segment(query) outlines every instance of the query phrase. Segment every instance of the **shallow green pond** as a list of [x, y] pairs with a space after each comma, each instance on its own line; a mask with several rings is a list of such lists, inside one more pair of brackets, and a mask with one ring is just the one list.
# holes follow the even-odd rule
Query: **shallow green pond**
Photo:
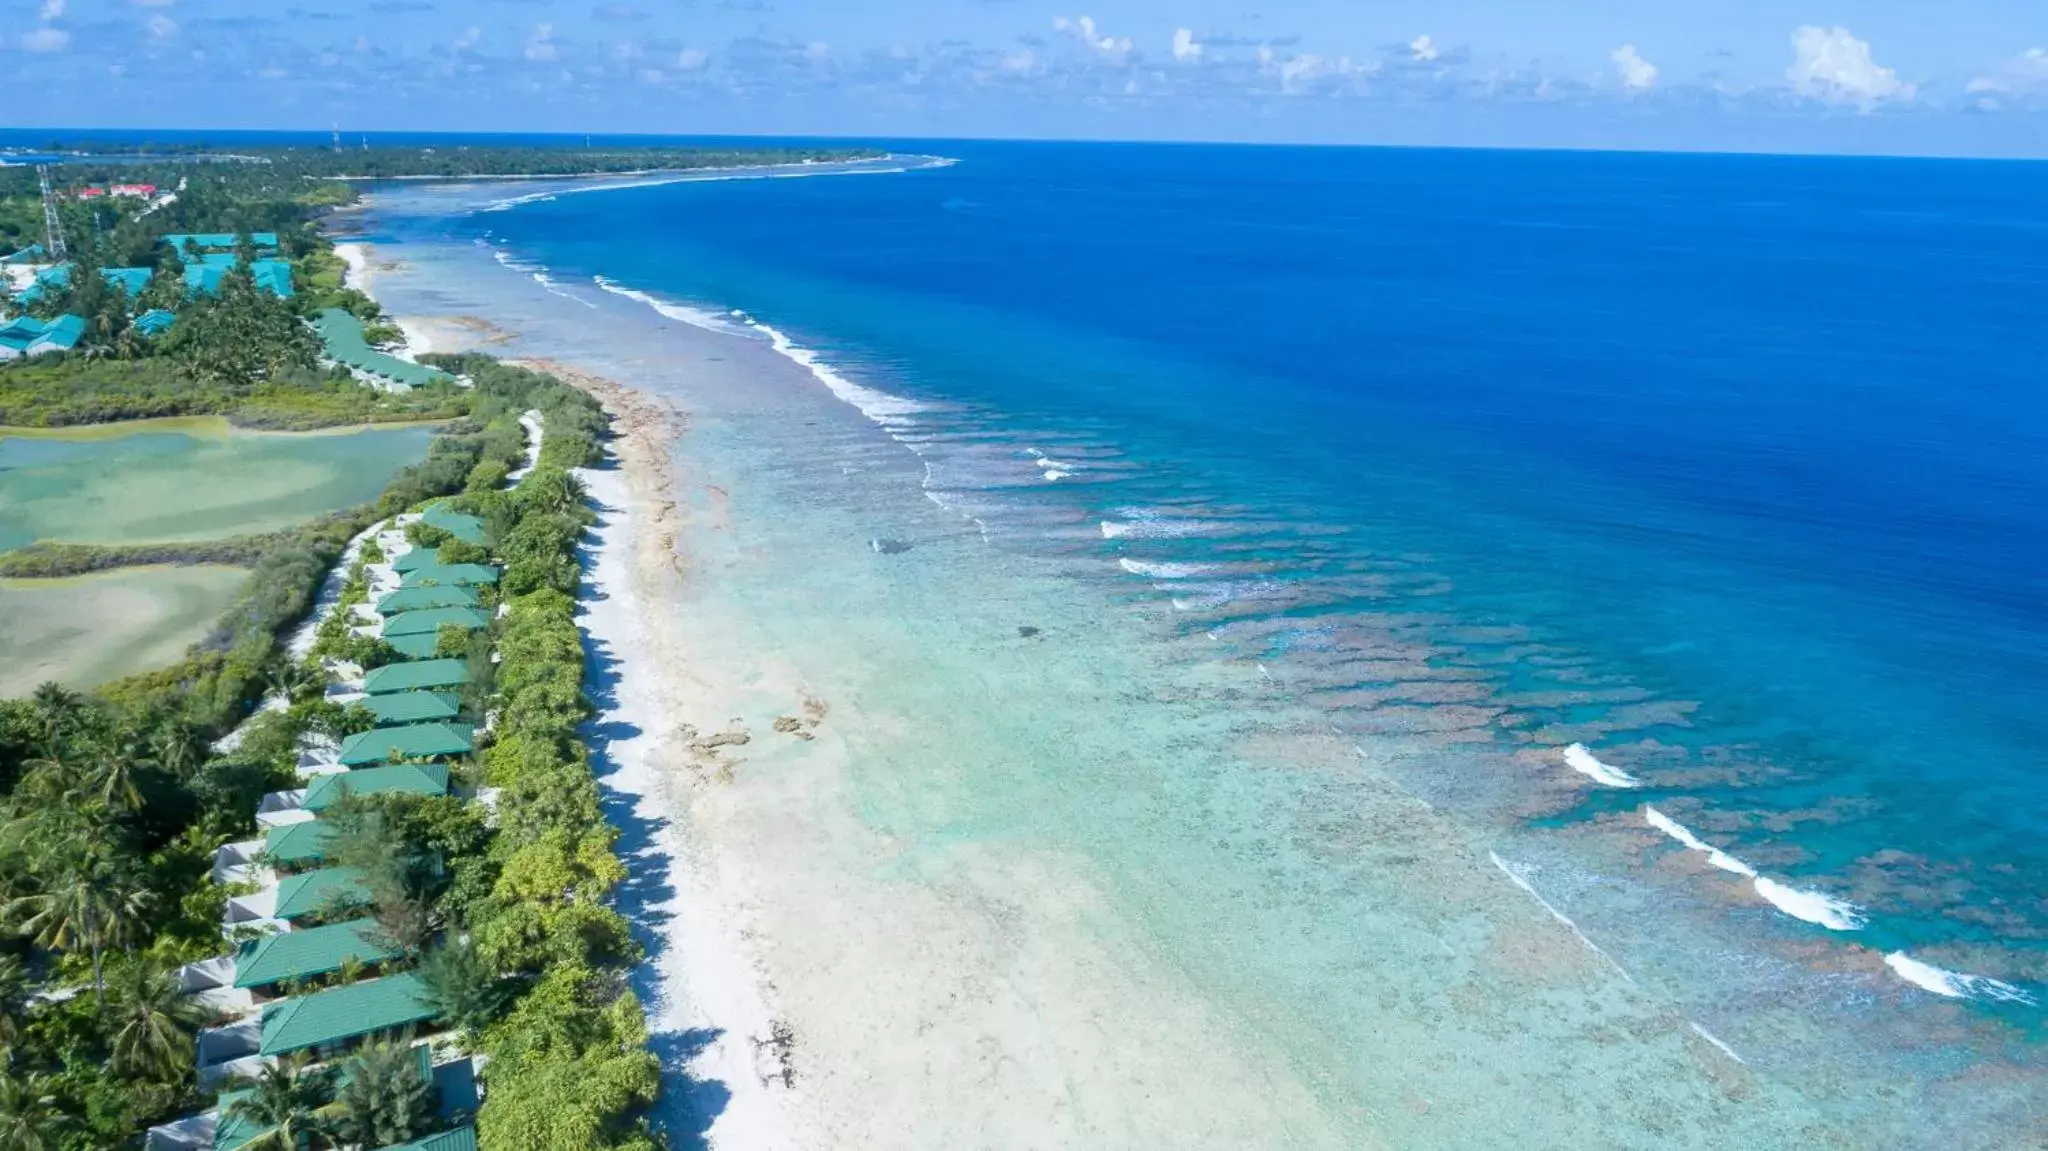
[[88, 688], [123, 676], [169, 666], [217, 625], [249, 573], [242, 568], [211, 566], [132, 568], [74, 578], [47, 580], [0, 580], [0, 697], [24, 696], [42, 682], [54, 680], [75, 688]]
[[0, 551], [42, 540], [103, 544], [129, 544], [218, 538], [278, 529], [374, 499], [400, 467], [423, 459], [435, 429], [419, 426], [308, 434], [255, 432], [232, 429], [216, 418], [141, 422], [54, 433], [0, 432]]

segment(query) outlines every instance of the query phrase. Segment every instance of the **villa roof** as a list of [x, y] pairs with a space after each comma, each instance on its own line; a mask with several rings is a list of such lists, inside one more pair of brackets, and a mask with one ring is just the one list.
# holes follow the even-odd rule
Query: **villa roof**
[[286, 931], [242, 943], [237, 950], [235, 988], [254, 988], [341, 970], [351, 962], [374, 963], [396, 958], [401, 952], [378, 941], [375, 921], [367, 918], [301, 930]]
[[0, 324], [0, 345], [18, 353], [32, 354], [41, 351], [70, 349], [84, 335], [85, 325], [83, 318], [73, 315], [64, 315], [47, 322], [23, 314]]
[[303, 805], [307, 810], [321, 812], [350, 796], [365, 796], [395, 794], [430, 796], [447, 794], [449, 786], [449, 768], [443, 764], [396, 764], [319, 776], [306, 790]]
[[277, 919], [290, 920], [334, 907], [363, 905], [369, 902], [369, 893], [360, 873], [351, 868], [335, 867], [305, 872], [282, 878], [277, 885], [275, 906], [272, 915]]
[[477, 1151], [478, 1143], [474, 1127], [464, 1127], [458, 1129], [433, 1135], [408, 1143], [381, 1149], [381, 1151]]
[[379, 726], [385, 726], [453, 719], [460, 713], [460, 698], [447, 692], [414, 691], [367, 697], [350, 706], [361, 706], [371, 712]]
[[[252, 1088], [221, 1092], [217, 1101], [217, 1123], [212, 1151], [237, 1151], [275, 1129], [232, 1115], [235, 1102], [250, 1095]], [[416, 1065], [423, 1079], [433, 1081], [436, 1076], [429, 1044], [422, 1043], [414, 1046]], [[353, 1064], [348, 1061], [336, 1066], [313, 1071], [308, 1074], [322, 1077], [333, 1075], [339, 1083], [345, 1083]], [[455, 1151], [451, 1145], [434, 1151]]]
[[398, 358], [371, 347], [365, 339], [362, 321], [343, 309], [330, 308], [321, 311], [311, 323], [323, 342], [323, 353], [327, 358], [350, 368], [391, 381], [406, 388], [455, 378], [445, 371]]
[[438, 564], [405, 572], [401, 580], [401, 588], [435, 585], [495, 585], [499, 578], [499, 571], [493, 566], [480, 564]]
[[[476, 592], [464, 585], [434, 585], [425, 587], [403, 588], [386, 595], [376, 602], [376, 611], [382, 616], [393, 616], [403, 612], [450, 607], [476, 607], [479, 600]], [[413, 567], [433, 566], [433, 552], [425, 552], [426, 561]]]
[[441, 529], [466, 542], [481, 546], [486, 543], [485, 524], [479, 517], [455, 511], [437, 503], [422, 512], [422, 521], [433, 527]]
[[[237, 233], [177, 233], [160, 236], [161, 242], [181, 251], [189, 247], [202, 251], [210, 249], [232, 249], [238, 246], [239, 238]], [[249, 234], [252, 245], [257, 248], [275, 248], [279, 245], [276, 232], [255, 232]]]
[[134, 329], [146, 336], [158, 335], [169, 329], [174, 323], [176, 318], [174, 313], [161, 309], [152, 309], [137, 316], [133, 322]]
[[[208, 259], [187, 264], [183, 273], [188, 295], [214, 296], [219, 294], [227, 277], [235, 268], [231, 257], [226, 261]], [[255, 287], [282, 298], [290, 298], [294, 295], [289, 262], [276, 259], [257, 259], [250, 264], [250, 274]]]
[[343, 741], [340, 751], [340, 762], [345, 765], [385, 764], [397, 759], [420, 759], [467, 754], [472, 748], [472, 725], [447, 722], [436, 722], [378, 729], [353, 735]]
[[394, 570], [402, 575], [426, 567], [438, 566], [437, 551], [431, 548], [414, 547], [396, 558], [393, 562]]
[[382, 634], [387, 640], [396, 636], [424, 634], [436, 634], [443, 625], [454, 625], [470, 631], [489, 627], [490, 618], [474, 607], [450, 606], [407, 611], [389, 617], [383, 623]]
[[415, 633], [413, 634], [384, 637], [383, 642], [401, 656], [410, 660], [423, 660], [433, 658], [442, 654], [438, 633]]
[[270, 1004], [263, 1011], [258, 1055], [275, 1056], [328, 1045], [433, 1019], [440, 1013], [425, 1001], [424, 986], [416, 974], [406, 973], [351, 984]]
[[329, 841], [334, 833], [332, 825], [315, 820], [287, 824], [271, 828], [266, 836], [264, 854], [275, 863], [292, 864], [318, 861], [323, 858]]
[[364, 689], [367, 694], [376, 695], [427, 688], [436, 688], [467, 684], [470, 678], [465, 661], [456, 659], [438, 659], [390, 665], [372, 670], [364, 677]]

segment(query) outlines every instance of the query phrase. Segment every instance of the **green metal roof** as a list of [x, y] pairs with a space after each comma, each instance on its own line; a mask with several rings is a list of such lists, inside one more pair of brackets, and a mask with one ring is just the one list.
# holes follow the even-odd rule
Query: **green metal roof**
[[[239, 238], [237, 233], [177, 233], [163, 235], [159, 241], [178, 249], [181, 254], [189, 247], [201, 251], [212, 249], [234, 249], [238, 244]], [[255, 232], [249, 234], [252, 245], [257, 248], [275, 248], [279, 244], [276, 232]]]
[[[404, 588], [386, 595], [377, 601], [376, 610], [381, 616], [392, 616], [404, 612], [450, 607], [476, 607], [480, 601], [477, 593], [469, 587], [460, 585], [435, 585], [426, 587]], [[424, 552], [427, 560], [412, 567], [435, 566], [431, 552]]]
[[264, 852], [273, 862], [287, 865], [317, 861], [323, 858], [328, 842], [334, 833], [333, 826], [314, 820], [273, 827], [266, 836]]
[[425, 1002], [422, 983], [416, 974], [406, 973], [361, 982], [274, 1003], [264, 1008], [258, 1054], [274, 1056], [337, 1043], [434, 1019], [439, 1013]]
[[393, 563], [394, 570], [402, 574], [427, 567], [438, 566], [439, 563], [435, 549], [415, 547], [397, 558]]
[[275, 907], [272, 914], [275, 918], [289, 920], [332, 908], [360, 906], [369, 902], [369, 893], [359, 872], [352, 868], [336, 867], [304, 872], [281, 879], [277, 886]]
[[371, 712], [379, 726], [384, 726], [454, 719], [460, 712], [460, 698], [452, 693], [417, 691], [367, 697], [350, 706], [360, 706]]
[[400, 359], [373, 348], [365, 341], [363, 324], [359, 319], [342, 309], [329, 308], [321, 311], [312, 323], [323, 344], [323, 353], [328, 359], [408, 388], [454, 378], [442, 370]]
[[449, 533], [458, 539], [480, 546], [486, 544], [485, 524], [479, 517], [458, 512], [437, 504], [426, 509], [422, 514], [422, 522]]
[[395, 759], [418, 759], [466, 754], [473, 748], [473, 725], [447, 722], [438, 722], [377, 729], [350, 736], [342, 742], [339, 761], [345, 765], [386, 764]]
[[381, 1151], [477, 1151], [478, 1145], [475, 1129], [470, 1126], [425, 1137], [419, 1140], [381, 1149]]
[[401, 588], [408, 588], [432, 585], [494, 585], [498, 582], [499, 572], [494, 566], [479, 564], [463, 564], [437, 565], [418, 568], [404, 574], [401, 583]]
[[468, 683], [470, 678], [465, 661], [456, 659], [439, 659], [384, 666], [371, 671], [365, 676], [364, 689], [368, 694], [376, 695], [427, 688], [449, 687]]
[[306, 809], [318, 812], [326, 810], [348, 796], [403, 794], [430, 796], [447, 794], [449, 786], [449, 768], [442, 764], [398, 764], [382, 767], [368, 768], [320, 776], [307, 788], [303, 803]]
[[437, 633], [419, 633], [410, 635], [403, 635], [386, 638], [383, 642], [404, 658], [414, 660], [424, 660], [433, 658], [441, 654], [441, 650]]
[[[251, 1094], [251, 1088], [221, 1092], [216, 1101], [218, 1117], [213, 1147], [214, 1151], [236, 1151], [275, 1129], [232, 1116], [234, 1102]], [[431, 1050], [426, 1043], [413, 1046], [416, 1058], [415, 1064], [423, 1079], [433, 1083], [435, 1076]], [[309, 1076], [334, 1079], [338, 1090], [339, 1085], [347, 1082], [353, 1063], [345, 1060], [336, 1067], [319, 1069], [309, 1072]]]
[[467, 630], [478, 630], [488, 627], [490, 618], [474, 607], [443, 607], [403, 612], [386, 619], [382, 628], [382, 636], [388, 640], [396, 636], [423, 634], [436, 634], [442, 626], [451, 624]]
[[375, 921], [367, 918], [302, 930], [287, 931], [242, 943], [237, 951], [235, 988], [253, 988], [340, 970], [350, 962], [375, 963], [395, 958], [403, 953], [378, 941]]

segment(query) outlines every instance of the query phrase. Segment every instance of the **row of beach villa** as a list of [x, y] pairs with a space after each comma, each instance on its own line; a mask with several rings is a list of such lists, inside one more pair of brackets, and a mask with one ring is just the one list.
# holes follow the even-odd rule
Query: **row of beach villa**
[[[183, 261], [184, 299], [218, 296], [229, 274], [241, 265], [244, 238], [253, 254], [247, 265], [255, 287], [284, 300], [295, 296], [291, 262], [278, 254], [278, 235], [264, 232], [239, 236], [232, 233], [180, 233], [161, 236], [161, 243], [177, 252]], [[67, 314], [45, 321], [24, 313], [0, 322], [0, 360], [74, 349], [85, 334], [85, 318]], [[39, 263], [43, 250], [39, 244], [0, 259], [1, 283], [14, 285], [14, 301], [25, 309], [48, 295], [70, 292], [74, 270], [72, 263]], [[158, 273], [151, 267], [99, 268], [101, 278], [131, 304], [141, 297]], [[133, 317], [133, 325], [143, 336], [156, 336], [172, 327], [176, 314], [166, 309], [151, 309]]]
[[[328, 701], [367, 713], [370, 726], [338, 740], [311, 734], [300, 737], [297, 764], [303, 786], [264, 796], [255, 815], [260, 837], [220, 847], [213, 865], [214, 880], [240, 892], [227, 901], [221, 929], [228, 945], [222, 955], [180, 969], [181, 984], [217, 1021], [197, 1035], [200, 1089], [223, 1089], [214, 1108], [150, 1130], [150, 1151], [232, 1151], [270, 1135], [235, 1107], [255, 1079], [280, 1061], [307, 1062], [301, 1073], [333, 1090], [350, 1073], [349, 1055], [369, 1042], [408, 1042], [422, 1077], [434, 1085], [443, 1132], [401, 1146], [406, 1151], [474, 1151], [479, 1066], [449, 1035], [409, 955], [386, 938], [369, 912], [373, 897], [365, 876], [328, 858], [337, 829], [324, 817], [349, 797], [456, 795], [491, 809], [495, 797], [463, 788], [459, 766], [474, 752], [480, 723], [463, 694], [475, 677], [470, 659], [443, 655], [462, 638], [489, 627], [499, 568], [491, 563], [441, 563], [434, 549], [409, 545], [407, 528], [417, 520], [474, 549], [487, 546], [485, 525], [476, 518], [436, 506], [376, 525], [359, 538], [341, 562], [344, 573], [359, 563], [369, 539], [389, 562], [359, 564], [370, 595], [359, 603], [342, 596], [322, 613], [343, 612], [350, 633], [387, 642], [398, 659], [370, 670], [326, 658]], [[297, 655], [309, 650], [318, 618], [304, 630]]]

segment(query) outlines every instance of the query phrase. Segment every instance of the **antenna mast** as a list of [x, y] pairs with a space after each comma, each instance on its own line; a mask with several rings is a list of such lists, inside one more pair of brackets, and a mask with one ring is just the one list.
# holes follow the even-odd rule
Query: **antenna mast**
[[332, 140], [332, 150], [339, 155], [343, 150], [342, 138], [339, 131], [338, 121], [333, 123]]
[[55, 261], [62, 261], [69, 257], [56, 205], [56, 199], [48, 165], [37, 165], [45, 225], [47, 254]]

